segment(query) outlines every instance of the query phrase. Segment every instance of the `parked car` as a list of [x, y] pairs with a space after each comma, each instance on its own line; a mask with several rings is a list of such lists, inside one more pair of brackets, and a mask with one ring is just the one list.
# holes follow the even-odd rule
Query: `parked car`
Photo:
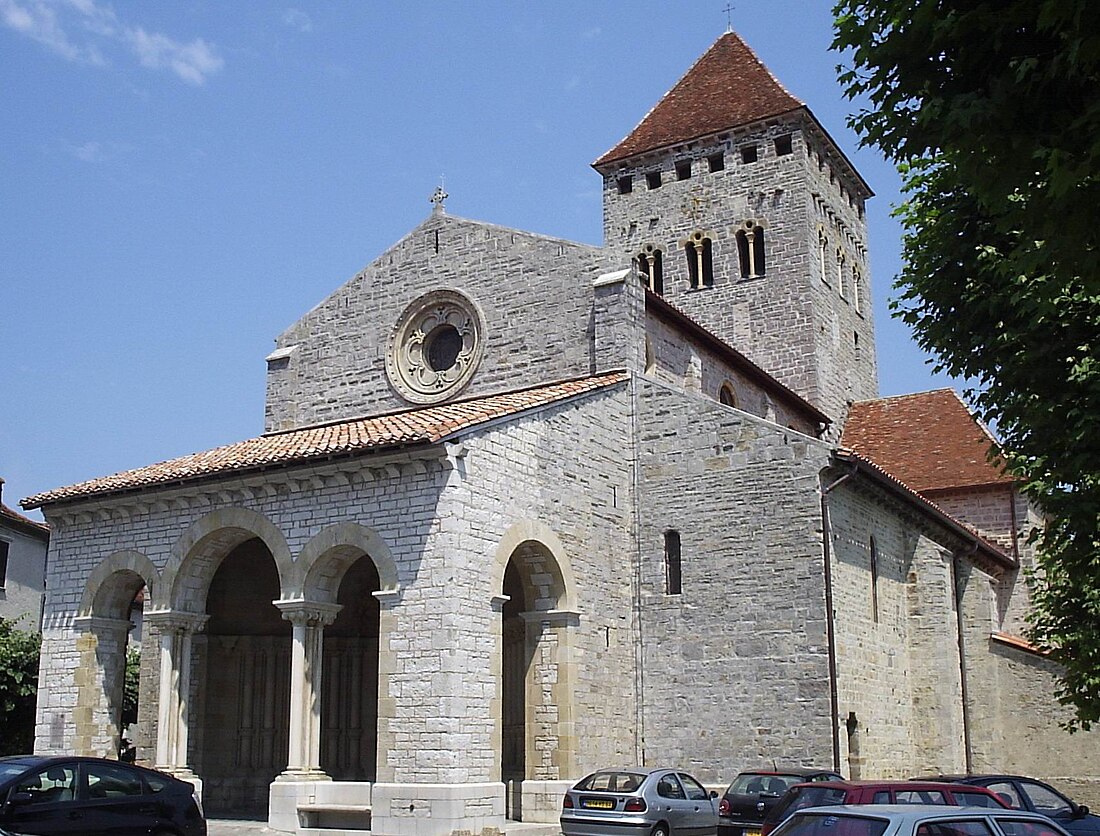
[[1004, 809], [1010, 807], [986, 788], [977, 786], [965, 786], [957, 783], [897, 780], [893, 781], [830, 781], [794, 784], [766, 816], [761, 829], [762, 836], [767, 836], [789, 815], [804, 808], [838, 805], [894, 804], [930, 804], [997, 808]]
[[1067, 836], [1067, 832], [1050, 820], [1038, 814], [1008, 809], [953, 808], [936, 805], [867, 805], [863, 806], [833, 806], [800, 810], [789, 817], [774, 831], [775, 836]]
[[690, 836], [715, 836], [717, 824], [716, 792], [708, 792], [698, 780], [683, 771], [671, 768], [632, 768], [600, 770], [587, 776], [565, 793], [560, 820], [564, 836]]
[[1091, 813], [1086, 805], [1079, 805], [1051, 786], [1034, 778], [1014, 775], [994, 774], [938, 776], [936, 780], [952, 781], [984, 787], [1001, 797], [1011, 808], [1039, 813], [1050, 818], [1060, 825], [1073, 836], [1100, 836], [1100, 817]]
[[761, 826], [767, 814], [791, 786], [799, 783], [843, 779], [836, 771], [816, 769], [775, 769], [744, 771], [737, 775], [723, 794], [719, 806], [718, 836], [760, 836]]
[[207, 836], [206, 824], [191, 784], [153, 770], [100, 758], [26, 755], [0, 758], [0, 827], [25, 836], [57, 836], [61, 834], [87, 836], [150, 836]]

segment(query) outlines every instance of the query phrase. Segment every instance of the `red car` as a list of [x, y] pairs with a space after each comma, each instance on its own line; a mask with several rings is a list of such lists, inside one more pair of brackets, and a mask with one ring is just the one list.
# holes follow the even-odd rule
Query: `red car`
[[767, 836], [780, 823], [794, 812], [805, 808], [835, 805], [890, 804], [934, 804], [959, 806], [1005, 808], [1009, 806], [994, 793], [983, 787], [942, 782], [903, 780], [871, 781], [833, 781], [796, 784], [790, 788], [764, 819], [761, 829], [761, 836]]

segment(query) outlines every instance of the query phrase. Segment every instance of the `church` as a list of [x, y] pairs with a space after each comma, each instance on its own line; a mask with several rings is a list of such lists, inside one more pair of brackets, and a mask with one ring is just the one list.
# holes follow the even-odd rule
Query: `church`
[[988, 453], [994, 440], [951, 390], [879, 399], [865, 209], [872, 191], [806, 105], [785, 89], [735, 32], [726, 32], [629, 133], [592, 164], [603, 183], [604, 246], [592, 246], [448, 215], [441, 190], [423, 222], [277, 337], [267, 363], [265, 432], [248, 440], [26, 498], [51, 524], [36, 750], [113, 756], [119, 751], [122, 690], [131, 603], [144, 594], [138, 723], [128, 730], [140, 761], [197, 782], [209, 817], [248, 813], [287, 833], [361, 832], [398, 836], [501, 832], [518, 822], [556, 824], [564, 789], [594, 768], [621, 764], [678, 765], [715, 787], [759, 765], [833, 767], [854, 778], [1005, 770], [1053, 780], [1081, 800], [1098, 799], [1097, 734], [1062, 732], [1052, 663], [1023, 639], [1032, 553], [1026, 535], [1042, 518]]

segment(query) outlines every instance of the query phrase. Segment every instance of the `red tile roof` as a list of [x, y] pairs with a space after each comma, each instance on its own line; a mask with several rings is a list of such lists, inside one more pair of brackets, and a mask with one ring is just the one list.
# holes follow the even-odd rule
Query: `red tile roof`
[[803, 103], [790, 94], [763, 64], [752, 50], [735, 33], [729, 32], [720, 37], [643, 119], [629, 135], [594, 163], [598, 167], [618, 160], [779, 115], [803, 107]]
[[287, 465], [401, 446], [437, 443], [456, 433], [496, 419], [504, 418], [623, 382], [629, 377], [623, 370], [594, 376], [391, 414], [273, 433], [141, 468], [37, 494], [21, 501], [21, 506], [28, 509], [59, 502], [172, 483], [186, 482], [240, 471]]
[[997, 443], [986, 427], [974, 418], [966, 406], [951, 388], [928, 392], [854, 403], [844, 428], [841, 444], [874, 462], [915, 490], [924, 493], [972, 487], [1013, 484], [1014, 480], [996, 460], [990, 461], [988, 454]]
[[0, 522], [5, 521], [14, 525], [27, 533], [35, 535], [43, 539], [48, 539], [51, 530], [48, 525], [34, 520], [0, 502]]

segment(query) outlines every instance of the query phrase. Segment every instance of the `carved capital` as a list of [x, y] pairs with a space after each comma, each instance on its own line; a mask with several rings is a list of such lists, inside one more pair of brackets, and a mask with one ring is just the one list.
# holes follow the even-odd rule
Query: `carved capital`
[[332, 624], [343, 607], [339, 604], [298, 599], [274, 601], [275, 606], [282, 612], [282, 618], [297, 626], [319, 626], [324, 627]]

